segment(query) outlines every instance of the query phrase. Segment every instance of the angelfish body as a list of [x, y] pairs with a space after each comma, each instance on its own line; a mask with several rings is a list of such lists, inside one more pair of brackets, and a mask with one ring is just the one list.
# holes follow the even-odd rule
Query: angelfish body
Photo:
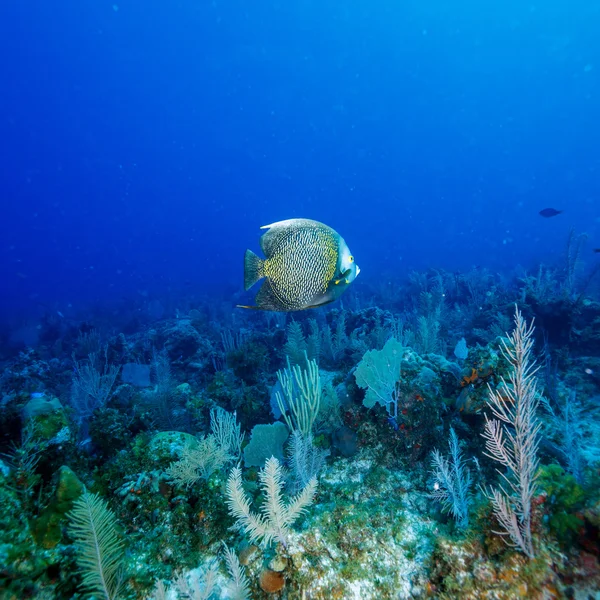
[[244, 265], [244, 283], [246, 291], [260, 280], [265, 280], [256, 296], [254, 306], [239, 306], [243, 308], [276, 311], [294, 311], [317, 307], [334, 301], [344, 292], [360, 271], [345, 241], [335, 230], [317, 221], [306, 219], [291, 219], [260, 227], [267, 230], [259, 240], [265, 259], [260, 258], [250, 250], [246, 250]]

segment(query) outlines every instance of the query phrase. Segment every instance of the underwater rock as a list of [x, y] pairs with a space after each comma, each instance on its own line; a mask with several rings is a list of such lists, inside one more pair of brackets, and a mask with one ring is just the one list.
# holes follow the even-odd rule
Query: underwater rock
[[35, 596], [37, 586], [47, 572], [49, 557], [38, 552], [23, 505], [17, 491], [10, 486], [4, 474], [0, 472], [0, 598], [31, 598]]
[[55, 495], [53, 499], [36, 520], [33, 526], [33, 534], [37, 542], [45, 548], [53, 548], [60, 542], [62, 535], [62, 531], [66, 513], [71, 510], [74, 502], [81, 494], [84, 490], [84, 486], [73, 471], [67, 466], [62, 465], [59, 470]]
[[347, 426], [343, 426], [334, 432], [332, 437], [333, 439], [333, 445], [339, 452], [343, 456], [347, 458], [352, 456], [358, 451], [358, 437], [356, 433]]
[[180, 396], [181, 400], [188, 401], [193, 397], [193, 391], [189, 383], [185, 382], [186, 383], [179, 384], [176, 388], [176, 393]]
[[171, 360], [188, 360], [195, 355], [202, 344], [202, 339], [189, 320], [180, 320], [172, 327], [164, 332], [166, 339], [164, 344]]
[[238, 349], [231, 350], [227, 354], [226, 360], [228, 367], [232, 369], [235, 376], [249, 385], [257, 385], [265, 375], [267, 371], [269, 363], [269, 355], [267, 347], [264, 344], [248, 341]]
[[163, 431], [155, 434], [151, 439], [148, 446], [148, 453], [152, 458], [154, 462], [160, 463], [162, 462], [168, 464], [175, 459], [180, 457], [183, 448], [187, 446], [194, 450], [198, 445], [198, 439], [192, 435], [184, 432], [176, 431]]
[[28, 421], [32, 418], [42, 415], [49, 414], [57, 410], [62, 410], [62, 406], [60, 402], [57, 398], [51, 398], [42, 394], [32, 394], [31, 399], [27, 402], [23, 408], [23, 415], [24, 421]]
[[53, 397], [34, 395], [22, 409], [22, 413], [24, 425], [33, 424], [37, 436], [43, 440], [48, 441], [55, 437], [63, 428], [68, 427], [68, 421], [61, 403], [57, 398]]
[[287, 561], [283, 556], [277, 555], [269, 562], [269, 568], [273, 571], [280, 572], [284, 571], [287, 566]]
[[204, 321], [205, 319], [204, 315], [200, 310], [196, 309], [192, 309], [188, 312], [188, 316], [193, 322], [198, 321]]
[[[595, 504], [595, 505], [591, 507], [586, 509], [583, 513], [584, 518], [595, 528], [600, 532], [600, 499]], [[600, 538], [599, 540], [598, 540], [600, 545]]]
[[565, 597], [560, 594], [560, 581], [553, 569], [556, 565], [546, 557], [530, 565], [522, 554], [503, 550], [497, 554], [495, 559], [490, 556], [476, 539], [468, 540], [456, 540], [440, 537], [436, 541], [436, 547], [431, 558], [429, 587], [436, 593], [435, 597], [450, 598], [495, 598], [502, 600], [557, 598]]
[[433, 370], [426, 366], [423, 366], [419, 371], [417, 375], [411, 382], [412, 385], [420, 389], [428, 389], [432, 388], [437, 389], [437, 380], [438, 376]]
[[600, 357], [592, 355], [584, 355], [580, 356], [574, 357], [571, 360], [571, 373], [579, 379], [579, 386], [586, 386], [592, 390], [596, 390], [600, 388]]

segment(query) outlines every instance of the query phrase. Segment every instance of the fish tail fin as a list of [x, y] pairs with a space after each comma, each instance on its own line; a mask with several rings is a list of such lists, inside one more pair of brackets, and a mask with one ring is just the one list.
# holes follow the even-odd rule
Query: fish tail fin
[[254, 284], [264, 277], [264, 260], [262, 259], [250, 250], [246, 250], [244, 261], [244, 286], [246, 291], [250, 289]]

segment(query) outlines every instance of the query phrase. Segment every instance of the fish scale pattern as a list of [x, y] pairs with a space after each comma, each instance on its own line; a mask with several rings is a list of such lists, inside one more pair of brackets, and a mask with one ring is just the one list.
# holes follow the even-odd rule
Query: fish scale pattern
[[272, 292], [283, 305], [292, 309], [304, 307], [315, 298], [325, 293], [329, 284], [334, 277], [338, 259], [338, 242], [333, 234], [324, 229], [305, 227], [299, 230], [292, 230], [280, 240], [271, 257], [265, 262], [265, 274], [271, 285]]

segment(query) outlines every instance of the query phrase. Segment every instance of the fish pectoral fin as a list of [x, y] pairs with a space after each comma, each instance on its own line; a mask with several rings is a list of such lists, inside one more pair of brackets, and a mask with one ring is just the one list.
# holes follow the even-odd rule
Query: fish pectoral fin
[[334, 279], [334, 284], [337, 285], [346, 279], [346, 278], [350, 273], [351, 269], [348, 269], [342, 273], [339, 274], [338, 277]]

